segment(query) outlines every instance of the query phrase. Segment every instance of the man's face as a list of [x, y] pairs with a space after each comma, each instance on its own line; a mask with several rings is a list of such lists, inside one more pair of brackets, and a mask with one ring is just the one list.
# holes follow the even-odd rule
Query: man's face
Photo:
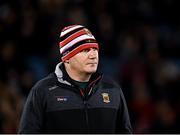
[[71, 69], [72, 70], [79, 73], [84, 73], [91, 74], [95, 72], [96, 72], [98, 65], [99, 60], [98, 51], [96, 48], [87, 48], [89, 49], [85, 49], [78, 53], [76, 55], [69, 59], [69, 62]]

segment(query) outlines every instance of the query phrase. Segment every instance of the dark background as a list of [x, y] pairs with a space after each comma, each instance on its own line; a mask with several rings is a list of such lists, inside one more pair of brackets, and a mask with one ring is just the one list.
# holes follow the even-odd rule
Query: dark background
[[180, 4], [174, 0], [78, 0], [0, 0], [0, 133], [17, 133], [20, 117], [24, 103], [31, 88], [38, 80], [44, 77], [49, 73], [54, 71], [56, 65], [60, 60], [59, 50], [58, 45], [60, 32], [63, 27], [74, 24], [81, 24], [89, 28], [96, 38], [100, 46], [100, 63], [99, 68], [105, 73], [117, 81], [121, 86], [127, 101], [132, 124], [135, 133], [180, 133], [180, 100], [179, 96], [180, 84], [180, 18]]

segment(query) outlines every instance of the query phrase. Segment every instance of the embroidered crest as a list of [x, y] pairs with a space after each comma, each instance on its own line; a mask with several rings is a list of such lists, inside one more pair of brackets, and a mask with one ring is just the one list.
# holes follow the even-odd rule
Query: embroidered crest
[[103, 101], [105, 103], [109, 103], [110, 101], [109, 94], [107, 93], [102, 93]]

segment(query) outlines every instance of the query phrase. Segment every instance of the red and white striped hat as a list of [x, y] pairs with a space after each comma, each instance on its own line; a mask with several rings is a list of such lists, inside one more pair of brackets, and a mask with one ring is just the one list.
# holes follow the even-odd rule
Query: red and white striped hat
[[99, 49], [98, 43], [97, 43], [95, 38], [92, 34], [88, 29], [81, 25], [73, 25], [63, 28], [60, 35], [60, 40], [59, 45], [61, 57], [62, 61], [64, 61], [72, 57], [84, 49], [91, 48], [95, 48]]

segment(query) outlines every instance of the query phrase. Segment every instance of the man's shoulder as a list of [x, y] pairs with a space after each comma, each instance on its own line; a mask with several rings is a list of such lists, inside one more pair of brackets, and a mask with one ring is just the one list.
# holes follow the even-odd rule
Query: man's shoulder
[[102, 77], [102, 83], [101, 81], [102, 88], [106, 89], [110, 89], [114, 91], [115, 92], [117, 92], [121, 94], [122, 96], [123, 94], [123, 90], [122, 90], [120, 85], [116, 80], [111, 77], [105, 76]]
[[36, 83], [33, 87], [33, 88], [37, 89], [41, 88], [45, 88], [52, 85], [56, 84], [57, 79], [55, 74], [54, 73], [50, 73], [49, 75], [43, 78], [37, 82]]
[[102, 84], [106, 87], [120, 88], [119, 83], [118, 85], [117, 81], [114, 81], [116, 80], [111, 77], [103, 75], [102, 80]]

